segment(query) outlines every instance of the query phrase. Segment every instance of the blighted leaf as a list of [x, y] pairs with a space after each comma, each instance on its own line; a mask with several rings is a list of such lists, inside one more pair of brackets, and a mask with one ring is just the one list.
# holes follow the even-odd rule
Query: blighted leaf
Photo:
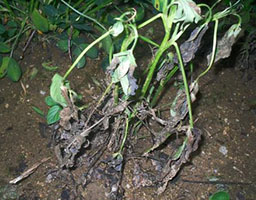
[[[214, 62], [216, 62], [220, 60], [221, 59], [229, 57], [231, 53], [233, 44], [235, 43], [238, 37], [241, 30], [241, 27], [236, 24], [235, 24], [231, 26], [222, 38], [218, 40], [217, 45], [217, 51]], [[208, 65], [209, 65], [211, 60], [212, 54], [211, 52], [208, 56], [207, 54]]]
[[49, 106], [53, 106], [58, 104], [53, 100], [51, 96], [47, 96], [45, 99], [45, 103]]
[[129, 50], [127, 51], [115, 54], [114, 55], [112, 60], [108, 68], [107, 69], [107, 73], [109, 73], [112, 77], [112, 83], [116, 83], [120, 81], [123, 91], [126, 95], [134, 95], [135, 91], [138, 87], [136, 83], [136, 79], [133, 77], [133, 73], [137, 65], [134, 57], [132, 51]]
[[123, 23], [119, 21], [117, 22], [113, 25], [111, 34], [115, 37], [116, 37], [123, 32], [124, 28], [123, 24], [121, 24]]
[[21, 76], [21, 70], [18, 63], [12, 58], [9, 58], [7, 70], [7, 74], [8, 78], [9, 78], [13, 81], [15, 82], [19, 80]]
[[67, 103], [65, 99], [62, 95], [61, 90], [61, 86], [63, 86], [63, 77], [58, 74], [55, 74], [53, 78], [52, 77], [52, 82], [50, 88], [50, 95], [54, 101], [63, 106], [63, 107], [67, 106]]
[[58, 105], [56, 105], [52, 106], [48, 111], [47, 116], [47, 122], [49, 125], [54, 123], [60, 120], [60, 112], [62, 109], [62, 107]]
[[[185, 65], [189, 62], [194, 58], [197, 51], [201, 43], [202, 38], [206, 32], [208, 28], [208, 25], [203, 26], [205, 27], [196, 27], [191, 33], [189, 39], [185, 41], [185, 42], [180, 45], [180, 53], [181, 53], [184, 64]], [[176, 54], [174, 57], [174, 63], [179, 63], [177, 56]]]
[[43, 32], [47, 32], [49, 28], [48, 20], [40, 14], [38, 10], [34, 9], [34, 10], [31, 15], [32, 21], [36, 28], [37, 29]]
[[182, 21], [186, 23], [198, 23], [199, 20], [201, 20], [201, 12], [200, 7], [197, 6], [194, 1], [190, 0], [178, 0], [180, 1], [175, 1], [175, 5], [176, 3], [178, 6], [176, 12], [175, 19], [174, 17], [174, 22], [178, 22]]
[[8, 45], [2, 42], [0, 42], [0, 53], [6, 53], [10, 52], [11, 49], [10, 48]]
[[118, 67], [114, 72], [113, 77], [112, 75], [112, 79], [114, 83], [118, 82], [128, 73], [130, 65], [130, 61], [129, 61], [128, 57], [124, 57], [121, 61]]
[[[78, 56], [82, 53], [83, 49], [83, 47], [82, 49], [83, 45], [78, 45], [80, 46], [77, 46], [73, 52], [74, 55], [73, 60], [74, 61], [76, 60]], [[86, 62], [85, 56], [83, 56], [79, 61], [76, 66], [78, 68], [83, 68], [85, 66]]]
[[67, 52], [68, 50], [68, 39], [62, 39], [64, 40], [59, 40], [56, 45], [56, 46], [62, 50], [63, 52]]
[[120, 84], [121, 82], [122, 89], [125, 95], [129, 95], [129, 81], [127, 75], [125, 76], [120, 79]]
[[211, 196], [210, 196], [209, 200], [230, 200], [230, 195], [225, 191], [220, 191], [215, 193]]
[[32, 109], [38, 114], [43, 117], [44, 117], [44, 112], [40, 109], [38, 107], [32, 106]]

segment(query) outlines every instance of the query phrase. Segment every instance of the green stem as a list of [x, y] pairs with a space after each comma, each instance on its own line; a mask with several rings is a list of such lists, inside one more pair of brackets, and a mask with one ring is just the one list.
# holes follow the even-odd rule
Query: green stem
[[106, 30], [106, 28], [97, 21], [97, 20], [90, 17], [82, 13], [74, 8], [69, 4], [63, 0], [61, 0], [62, 4], [63, 2], [64, 4], [75, 12], [84, 17], [93, 22], [99, 26], [103, 29]]
[[157, 89], [156, 93], [155, 93], [151, 103], [151, 107], [154, 107], [156, 104], [159, 98], [159, 97], [163, 90], [165, 85], [166, 85], [166, 84], [177, 71], [178, 70], [178, 66], [175, 66], [169, 73], [165, 79], [161, 80], [158, 88]]
[[213, 39], [213, 46], [211, 58], [210, 63], [208, 67], [205, 71], [200, 74], [196, 80], [197, 83], [198, 81], [198, 80], [208, 72], [211, 68], [214, 62], [216, 53], [217, 43], [217, 38], [218, 24], [218, 20], [215, 20], [214, 32]]
[[141, 96], [144, 97], [145, 97], [146, 94], [149, 86], [151, 82], [153, 75], [157, 66], [157, 64], [159, 61], [162, 55], [165, 51], [167, 48], [168, 50], [169, 44], [167, 47], [167, 42], [169, 38], [170, 32], [167, 32], [166, 31], [165, 36], [160, 46], [159, 50], [158, 50], [154, 59], [150, 66], [149, 71], [143, 86], [142, 88], [142, 92]]
[[141, 35], [139, 35], [139, 38], [148, 43], [152, 45], [154, 45], [154, 46], [159, 48], [160, 45], [156, 43], [148, 38]]
[[146, 21], [139, 25], [138, 24], [138, 29], [139, 29], [149, 24], [155, 20], [161, 17], [162, 17], [162, 15], [164, 14], [160, 13], [155, 16]]
[[187, 82], [186, 73], [184, 67], [182, 58], [179, 47], [178, 46], [176, 42], [173, 43], [175, 44], [173, 44], [175, 48], [178, 58], [181, 72], [182, 72], [183, 81], [185, 89], [186, 96], [187, 102], [188, 107], [189, 117], [190, 128], [193, 128], [193, 121], [192, 110], [190, 94], [190, 90]]
[[69, 69], [65, 74], [63, 78], [63, 82], [64, 81], [74, 68], [80, 60], [87, 52], [90, 48], [91, 48], [96, 44], [109, 35], [110, 35], [110, 34], [112, 30], [111, 28], [110, 30], [106, 32], [100, 37], [93, 42], [85, 48], [82, 52], [77, 58], [70, 68]]
[[126, 125], [125, 130], [124, 137], [121, 144], [120, 148], [118, 152], [114, 154], [115, 156], [113, 157], [120, 155], [121, 155], [121, 153], [123, 149], [124, 145], [128, 135], [129, 125], [129, 117], [127, 117], [126, 120]]
[[17, 35], [17, 36], [12, 46], [12, 51], [11, 49], [10, 57], [12, 57], [13, 53], [14, 50], [17, 44], [19, 39], [23, 32], [26, 22], [26, 20], [29, 18], [27, 17], [22, 21], [21, 26], [21, 27], [18, 34]]

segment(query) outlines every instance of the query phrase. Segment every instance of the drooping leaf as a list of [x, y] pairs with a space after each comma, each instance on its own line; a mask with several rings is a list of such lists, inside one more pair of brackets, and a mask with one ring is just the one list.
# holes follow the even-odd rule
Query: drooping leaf
[[53, 106], [58, 104], [53, 100], [51, 96], [47, 96], [45, 99], [45, 103], [49, 106], [51, 106], [49, 107]]
[[129, 95], [129, 81], [127, 75], [125, 76], [120, 79], [120, 84], [121, 82], [122, 89], [125, 95]]
[[64, 52], [67, 52], [68, 50], [68, 39], [61, 39], [63, 40], [59, 40], [56, 45], [58, 48]]
[[38, 10], [36, 9], [35, 8], [31, 15], [32, 21], [36, 28], [37, 29], [43, 32], [48, 32], [49, 28], [48, 20], [40, 14]]
[[130, 66], [130, 62], [128, 58], [126, 57], [124, 57], [120, 62], [120, 63], [118, 67], [115, 71], [112, 77], [112, 79], [114, 83], [118, 82], [128, 73]]
[[33, 106], [32, 105], [32, 109], [38, 114], [43, 117], [45, 116], [43, 111], [37, 107]]
[[131, 50], [115, 54], [108, 69], [107, 69], [109, 74], [110, 73], [112, 77], [112, 83], [116, 83], [120, 82], [124, 93], [127, 95], [135, 95], [135, 92], [138, 87], [136, 83], [136, 79], [133, 77], [133, 73], [136, 66], [137, 66], [136, 63], [135, 59]]
[[198, 7], [194, 1], [190, 0], [178, 0], [180, 1], [176, 1], [176, 3], [178, 6], [174, 20], [174, 22], [178, 22], [183, 21], [186, 23], [198, 23], [199, 20], [201, 20], [201, 15], [200, 17], [201, 12], [200, 7]]
[[225, 191], [220, 191], [215, 193], [211, 196], [210, 196], [209, 200], [230, 200], [230, 195]]
[[62, 85], [63, 87], [63, 77], [58, 74], [55, 74], [53, 78], [52, 77], [52, 82], [50, 88], [50, 95], [54, 101], [63, 106], [63, 107], [67, 106], [67, 103], [65, 99], [62, 95], [61, 88]]
[[[241, 27], [236, 24], [235, 24], [231, 26], [221, 39], [218, 40], [217, 45], [217, 51], [216, 53], [214, 62], [216, 62], [224, 58], [226, 58], [230, 56], [232, 49], [232, 47], [237, 40], [242, 29], [241, 28]], [[208, 56], [207, 54], [208, 65], [209, 65], [211, 60], [212, 54], [211, 52]]]
[[19, 80], [21, 76], [21, 70], [18, 63], [12, 58], [9, 58], [7, 70], [7, 74], [8, 78], [9, 78], [13, 81], [15, 82]]
[[47, 122], [49, 125], [54, 123], [60, 120], [60, 112], [62, 109], [62, 107], [58, 105], [55, 105], [51, 107], [48, 111], [47, 115], [46, 119], [47, 117]]
[[123, 23], [119, 21], [117, 22], [113, 25], [113, 26], [111, 34], [115, 37], [116, 37], [123, 32], [124, 28]]

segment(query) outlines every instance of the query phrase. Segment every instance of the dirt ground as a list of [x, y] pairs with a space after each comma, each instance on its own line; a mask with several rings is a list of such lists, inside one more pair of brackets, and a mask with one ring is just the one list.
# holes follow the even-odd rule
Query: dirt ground
[[[195, 126], [201, 129], [204, 137], [200, 143], [200, 147], [194, 154], [190, 162], [184, 166], [176, 178], [170, 182], [166, 191], [162, 195], [156, 196], [154, 187], [134, 189], [132, 183], [133, 166], [136, 161], [132, 160], [126, 163], [122, 185], [125, 190], [124, 199], [131, 200], [148, 200], [152, 199], [167, 200], [207, 200], [209, 196], [220, 189], [228, 190], [232, 200], [256, 200], [256, 194], [256, 161], [254, 157], [256, 153], [255, 143], [256, 139], [256, 109], [255, 105], [256, 95], [256, 77], [249, 81], [242, 80], [242, 73], [234, 70], [232, 66], [216, 66], [207, 75], [200, 80], [200, 92], [196, 101], [193, 105]], [[28, 200], [33, 199], [62, 200], [75, 199], [70, 189], [70, 180], [57, 178], [47, 182], [48, 173], [59, 168], [53, 149], [49, 145], [51, 131], [42, 131], [46, 120], [33, 111], [32, 106], [38, 107], [46, 113], [47, 109], [44, 99], [49, 93], [49, 88], [54, 72], [49, 72], [42, 67], [43, 62], [50, 61], [59, 67], [58, 73], [63, 74], [70, 64], [67, 55], [61, 52], [53, 45], [47, 44], [44, 49], [42, 43], [32, 44], [23, 58], [19, 62], [24, 75], [19, 83], [13, 83], [6, 78], [0, 80], [0, 165], [0, 199], [17, 199]], [[73, 80], [72, 87], [81, 93], [85, 102], [91, 101], [102, 91], [93, 82], [90, 77], [94, 77], [98, 80], [105, 75], [99, 66], [100, 60], [88, 60], [87, 66], [83, 69], [73, 71], [69, 80]], [[93, 200], [107, 199], [105, 195], [106, 188], [99, 182], [90, 184], [81, 192], [84, 199]], [[50, 160], [41, 165], [33, 174], [16, 185], [9, 185], [8, 182], [48, 156]], [[38, 74], [30, 81], [30, 74], [34, 68], [38, 68]], [[143, 137], [138, 143], [137, 148], [142, 148], [147, 139]], [[167, 92], [162, 102], [170, 102], [170, 96]], [[73, 171], [74, 177], [79, 176], [79, 172]], [[215, 183], [212, 182], [213, 178], [217, 179]], [[22, 88], [22, 83], [25, 89]]]

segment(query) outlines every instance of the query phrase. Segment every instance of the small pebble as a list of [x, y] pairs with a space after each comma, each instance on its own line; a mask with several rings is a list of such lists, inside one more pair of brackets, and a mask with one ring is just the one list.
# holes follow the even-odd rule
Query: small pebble
[[40, 94], [44, 96], [46, 93], [45, 91], [41, 90], [40, 89]]
[[227, 155], [228, 151], [226, 147], [224, 146], [220, 146], [219, 150], [220, 154], [221, 152], [224, 156]]

